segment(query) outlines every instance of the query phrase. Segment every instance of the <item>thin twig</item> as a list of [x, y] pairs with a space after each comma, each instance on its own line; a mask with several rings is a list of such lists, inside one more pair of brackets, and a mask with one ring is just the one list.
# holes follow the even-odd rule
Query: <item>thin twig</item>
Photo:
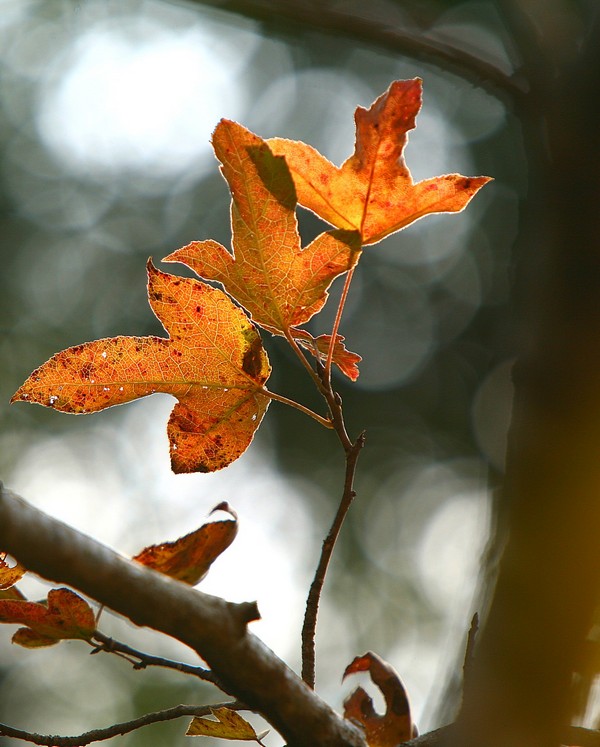
[[34, 744], [50, 747], [82, 747], [96, 741], [103, 741], [116, 736], [124, 735], [147, 725], [179, 718], [186, 716], [205, 716], [211, 714], [211, 709], [226, 707], [232, 710], [245, 710], [246, 706], [239, 701], [235, 700], [206, 706], [180, 705], [160, 711], [149, 713], [135, 719], [110, 726], [89, 731], [77, 736], [41, 735], [14, 728], [0, 723], [0, 735], [30, 742]]
[[282, 395], [277, 395], [264, 387], [259, 391], [269, 398], [295, 408], [312, 418], [328, 429], [332, 429], [334, 426], [330, 420], [319, 415], [303, 405]]
[[[135, 669], [141, 669], [150, 666], [156, 666], [171, 669], [200, 678], [205, 681], [217, 684], [217, 679], [211, 671], [199, 666], [190, 665], [180, 662], [159, 657], [142, 652], [117, 641], [103, 634], [99, 631], [96, 631], [93, 636], [93, 640], [98, 641], [99, 645], [95, 646], [91, 653], [95, 654], [102, 651], [122, 655], [133, 665]], [[139, 660], [134, 662], [129, 657]]]
[[329, 382], [331, 378], [331, 369], [335, 346], [337, 336], [341, 321], [342, 315], [352, 281], [355, 267], [352, 267], [346, 275], [332, 330], [325, 366], [325, 374]]
[[345, 517], [355, 496], [353, 485], [357, 461], [361, 450], [364, 445], [365, 437], [363, 432], [346, 453], [346, 468], [344, 488], [341, 501], [330, 529], [323, 543], [319, 562], [308, 595], [302, 633], [302, 678], [313, 690], [315, 685], [315, 637], [319, 603], [322, 589], [330, 560]]

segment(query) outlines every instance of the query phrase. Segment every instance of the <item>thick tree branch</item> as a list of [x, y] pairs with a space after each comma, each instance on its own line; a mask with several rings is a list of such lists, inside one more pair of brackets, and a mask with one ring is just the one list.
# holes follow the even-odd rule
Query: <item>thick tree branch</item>
[[209, 665], [225, 689], [264, 717], [284, 736], [290, 747], [364, 747], [364, 740], [357, 728], [337, 714], [325, 703], [267, 647], [247, 630], [247, 623], [259, 617], [256, 603], [233, 604], [201, 592], [119, 556], [97, 542], [34, 508], [3, 486], [0, 490], [0, 547], [15, 557], [28, 569], [51, 581], [67, 584], [128, 618], [136, 624], [150, 627], [174, 637], [194, 649]]
[[284, 23], [287, 33], [293, 28], [294, 32], [315, 31], [330, 33], [415, 59], [426, 64], [434, 65], [447, 72], [451, 72], [469, 81], [509, 104], [523, 95], [524, 91], [518, 81], [491, 64], [459, 48], [419, 35], [400, 30], [382, 22], [354, 15], [332, 8], [320, 2], [281, 2], [277, 0], [192, 0], [199, 5], [203, 5], [238, 14], [261, 22], [268, 31], [275, 30]]

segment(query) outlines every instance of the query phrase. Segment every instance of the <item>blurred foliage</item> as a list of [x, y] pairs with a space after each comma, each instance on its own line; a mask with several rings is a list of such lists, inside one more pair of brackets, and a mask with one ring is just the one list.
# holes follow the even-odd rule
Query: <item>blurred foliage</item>
[[[460, 640], [470, 615], [468, 598], [456, 614], [451, 593], [463, 582], [431, 577], [418, 563], [426, 545], [455, 530], [458, 544], [472, 498], [485, 516], [485, 476], [502, 468], [502, 443], [509, 392], [507, 362], [514, 350], [508, 310], [509, 248], [516, 229], [516, 208], [525, 183], [520, 136], [513, 117], [496, 99], [454, 76], [345, 37], [278, 22], [256, 21], [194, 4], [149, 0], [52, 0], [0, 0], [0, 351], [1, 473], [6, 483], [23, 468], [22, 458], [34, 444], [57, 438], [68, 444], [84, 475], [112, 469], [128, 472], [127, 456], [118, 465], [94, 464], [103, 450], [83, 447], [90, 433], [119, 432], [123, 407], [89, 419], [66, 417], [35, 407], [6, 405], [12, 393], [35, 367], [59, 349], [91, 339], [122, 334], [162, 334], [146, 303], [144, 263], [149, 255], [156, 260], [194, 239], [213, 238], [230, 245], [227, 192], [206, 143], [218, 116], [232, 116], [263, 136], [302, 138], [339, 163], [353, 150], [353, 108], [368, 105], [396, 78], [423, 77], [425, 104], [406, 154], [415, 179], [451, 171], [496, 178], [462, 215], [429, 218], [366, 252], [341, 326], [349, 347], [365, 357], [356, 387], [338, 378], [351, 434], [365, 428], [368, 441], [359, 465], [358, 495], [330, 572], [317, 644], [323, 661], [320, 674], [333, 698], [348, 656], [371, 647], [403, 669], [420, 658], [429, 677], [437, 665], [431, 649], [452, 632]], [[304, 507], [313, 521], [313, 552], [298, 560], [306, 583], [340, 495], [342, 458], [330, 435], [295, 411], [274, 405], [255, 448], [271, 450], [284, 480], [310, 482]], [[436, 38], [469, 44], [509, 71], [512, 63], [493, 2], [380, 2], [343, 4], [344, 13], [361, 12], [411, 30], [418, 23]], [[71, 733], [156, 708], [206, 697], [192, 684], [161, 699], [140, 673], [118, 689], [123, 699], [83, 727], [78, 718], [61, 727]], [[311, 384], [279, 340], [266, 341], [273, 364], [272, 389], [316, 406]], [[139, 524], [146, 504], [160, 501], [159, 487], [143, 480], [143, 467], [133, 466]], [[28, 727], [14, 700], [0, 699], [0, 720]], [[464, 538], [476, 573], [483, 528]], [[440, 671], [436, 681], [413, 682], [420, 702], [444, 682]], [[321, 229], [315, 217], [303, 213], [300, 226], [307, 241]], [[121, 744], [163, 743], [143, 732], [123, 739]], [[115, 134], [114, 120], [122, 116], [127, 137]], [[326, 332], [327, 311], [314, 327]], [[2, 690], [19, 686], [10, 674]], [[456, 512], [442, 516], [450, 498]], [[157, 68], [150, 53], [165, 55]], [[4, 630], [0, 650], [9, 645]], [[31, 728], [51, 730], [38, 722]]]

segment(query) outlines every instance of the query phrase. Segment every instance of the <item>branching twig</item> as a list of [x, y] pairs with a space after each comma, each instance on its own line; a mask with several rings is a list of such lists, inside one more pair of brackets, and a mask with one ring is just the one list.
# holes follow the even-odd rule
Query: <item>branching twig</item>
[[[156, 666], [176, 670], [199, 678], [205, 681], [218, 685], [217, 679], [211, 671], [199, 666], [195, 666], [159, 657], [142, 652], [102, 634], [100, 631], [96, 631], [92, 639], [99, 642], [99, 645], [95, 646], [91, 653], [95, 654], [102, 651], [121, 655], [134, 666], [135, 669], [141, 669], [150, 666]], [[137, 659], [137, 662], [131, 659]]]
[[0, 724], [0, 736], [4, 736], [27, 741], [34, 744], [50, 747], [81, 747], [97, 741], [103, 741], [116, 736], [124, 735], [147, 725], [179, 718], [186, 716], [203, 716], [210, 715], [211, 709], [226, 707], [233, 710], [243, 710], [247, 707], [242, 703], [236, 700], [207, 706], [180, 705], [160, 711], [149, 713], [132, 720], [93, 730], [74, 736], [43, 735], [29, 732]]

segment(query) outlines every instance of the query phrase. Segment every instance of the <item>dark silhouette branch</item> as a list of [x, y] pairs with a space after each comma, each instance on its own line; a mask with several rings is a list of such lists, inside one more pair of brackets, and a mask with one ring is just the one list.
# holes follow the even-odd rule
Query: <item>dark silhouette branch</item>
[[97, 643], [90, 654], [96, 654], [101, 652], [114, 653], [120, 655], [132, 664], [135, 669], [142, 669], [151, 666], [163, 667], [181, 672], [218, 685], [214, 674], [205, 668], [167, 659], [142, 652], [102, 634], [100, 631], [95, 631], [93, 638]]
[[255, 711], [263, 715], [282, 735], [291, 747], [365, 747], [364, 737], [355, 726], [337, 714], [269, 649], [247, 630], [247, 624], [260, 616], [255, 603], [233, 604], [193, 589], [186, 585], [121, 557], [98, 542], [34, 508], [10, 491], [0, 487], [0, 546], [30, 570], [49, 580], [67, 584], [134, 622], [163, 632], [190, 646], [206, 661], [219, 680], [221, 687]]
[[283, 25], [288, 34], [292, 28], [295, 33], [314, 31], [342, 36], [384, 50], [412, 58], [426, 64], [432, 65], [459, 76], [480, 87], [510, 105], [526, 91], [517, 79], [506, 74], [494, 65], [457, 47], [432, 39], [426, 38], [423, 34], [406, 32], [380, 21], [349, 14], [319, 2], [281, 2], [277, 0], [193, 0], [196, 4], [231, 12], [261, 22], [267, 32], [275, 32]]

